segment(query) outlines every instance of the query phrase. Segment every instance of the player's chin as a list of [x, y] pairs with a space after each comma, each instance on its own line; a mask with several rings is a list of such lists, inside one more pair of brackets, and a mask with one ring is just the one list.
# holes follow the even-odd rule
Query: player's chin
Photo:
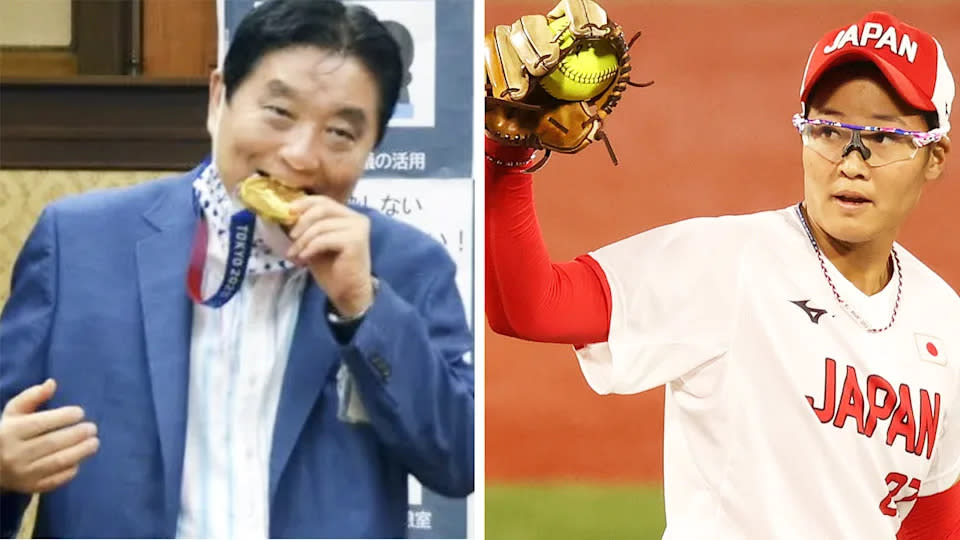
[[880, 227], [877, 226], [877, 220], [869, 214], [852, 216], [848, 214], [844, 215], [839, 215], [834, 213], [825, 220], [824, 229], [832, 238], [841, 242], [853, 244], [858, 244], [868, 242], [874, 239], [879, 233]]

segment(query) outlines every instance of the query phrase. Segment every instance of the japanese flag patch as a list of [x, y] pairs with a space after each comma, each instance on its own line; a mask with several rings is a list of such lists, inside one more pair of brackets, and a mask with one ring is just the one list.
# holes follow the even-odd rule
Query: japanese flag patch
[[915, 334], [916, 342], [919, 354], [921, 360], [943, 366], [947, 364], [946, 350], [943, 341], [935, 337], [923, 334]]

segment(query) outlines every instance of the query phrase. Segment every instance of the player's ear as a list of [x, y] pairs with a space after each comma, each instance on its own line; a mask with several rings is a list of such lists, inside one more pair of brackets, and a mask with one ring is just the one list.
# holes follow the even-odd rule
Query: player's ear
[[947, 155], [951, 148], [951, 141], [948, 135], [944, 135], [942, 139], [931, 146], [930, 154], [925, 167], [925, 177], [927, 181], [932, 181], [938, 179], [941, 175], [943, 171]]

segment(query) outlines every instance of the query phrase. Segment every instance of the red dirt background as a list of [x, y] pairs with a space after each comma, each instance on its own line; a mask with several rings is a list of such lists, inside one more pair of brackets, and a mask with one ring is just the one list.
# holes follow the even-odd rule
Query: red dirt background
[[[960, 72], [960, 3], [956, 1], [860, 2], [795, 1], [676, 3], [607, 0], [601, 3], [629, 35], [640, 29], [644, 35], [632, 48], [634, 81], [656, 80], [654, 87], [628, 90], [607, 128], [621, 164], [614, 168], [601, 144], [577, 156], [556, 155], [536, 177], [537, 210], [553, 258], [563, 260], [655, 226], [694, 216], [749, 212], [784, 207], [802, 198], [800, 148], [789, 118], [798, 110], [799, 83], [811, 47], [826, 31], [851, 24], [871, 9], [883, 9], [937, 36], [956, 75]], [[489, 482], [561, 480], [645, 483], [662, 481], [663, 389], [632, 396], [597, 396], [586, 386], [570, 347], [527, 343], [486, 332], [486, 473]], [[929, 188], [899, 240], [960, 291], [960, 146], [955, 146], [945, 178]], [[486, 0], [486, 27], [509, 23], [527, 13], [544, 13], [554, 6], [553, 0], [523, 1]]]

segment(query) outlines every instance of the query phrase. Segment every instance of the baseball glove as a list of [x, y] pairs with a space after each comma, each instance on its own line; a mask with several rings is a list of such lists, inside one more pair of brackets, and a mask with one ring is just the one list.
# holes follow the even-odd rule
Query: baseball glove
[[[613, 163], [619, 163], [603, 128], [604, 120], [610, 115], [628, 86], [644, 87], [653, 83], [633, 83], [628, 76], [632, 68], [628, 51], [640, 34], [626, 42], [620, 26], [608, 20], [606, 12], [592, 0], [562, 0], [548, 15], [525, 15], [509, 26], [501, 25], [485, 36], [486, 101], [485, 110], [485, 127], [487, 136], [504, 144], [545, 150], [544, 157], [527, 171], [531, 172], [543, 166], [551, 152], [576, 153], [595, 141], [604, 141]], [[616, 73], [607, 87], [594, 97], [579, 101], [564, 101], [552, 96], [541, 87], [540, 81], [556, 69], [565, 56], [602, 41], [609, 45], [618, 58]], [[555, 31], [558, 25], [552, 23], [565, 17], [565, 30]]]

